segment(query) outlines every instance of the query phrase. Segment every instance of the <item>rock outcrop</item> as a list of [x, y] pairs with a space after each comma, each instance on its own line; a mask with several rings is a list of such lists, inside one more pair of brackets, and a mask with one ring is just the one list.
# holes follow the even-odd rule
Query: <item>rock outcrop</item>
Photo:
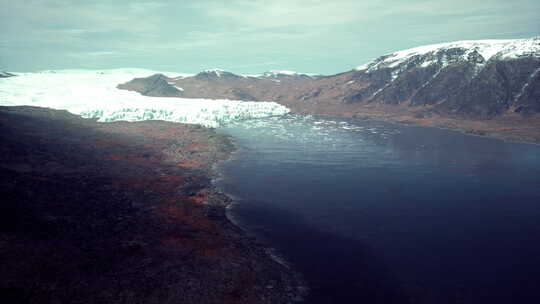
[[14, 74], [3, 71], [0, 71], [0, 78], [5, 78], [17, 76]]
[[136, 78], [129, 82], [128, 83], [119, 85], [118, 88], [123, 89], [134, 90], [142, 94], [147, 96], [168, 97], [182, 97], [183, 95], [182, 91], [175, 87], [173, 83], [165, 75], [161, 74], [156, 74], [146, 78]]

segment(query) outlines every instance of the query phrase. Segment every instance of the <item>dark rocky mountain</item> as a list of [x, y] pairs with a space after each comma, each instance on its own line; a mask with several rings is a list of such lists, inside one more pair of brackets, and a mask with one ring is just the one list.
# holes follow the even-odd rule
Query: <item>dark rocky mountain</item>
[[117, 87], [123, 89], [129, 89], [134, 90], [142, 94], [147, 96], [168, 97], [183, 97], [182, 91], [175, 87], [172, 83], [169, 78], [162, 74], [156, 74], [146, 78], [136, 78], [129, 82], [129, 84], [122, 84]]
[[[267, 72], [259, 76], [249, 76], [239, 75], [216, 69], [212, 70], [207, 70], [190, 77], [168, 78], [162, 75], [154, 75], [147, 78], [138, 78], [124, 84], [119, 85], [118, 88], [136, 91], [144, 95], [153, 96], [169, 96], [193, 98], [225, 99], [250, 101], [279, 100], [286, 98], [294, 98], [295, 94], [290, 93], [291, 90], [300, 94], [300, 90], [307, 84], [311, 83], [317, 77], [304, 74], [295, 74], [291, 72], [280, 71], [276, 72]], [[169, 95], [154, 94], [160, 91], [167, 89]]]
[[428, 118], [436, 115], [466, 119], [489, 119], [511, 113], [527, 116], [540, 112], [540, 37], [529, 39], [465, 41], [420, 47], [385, 55], [353, 70], [332, 76], [313, 76], [288, 72], [271, 72], [258, 76], [243, 76], [219, 70], [205, 71], [191, 77], [173, 79], [155, 75], [144, 79], [136, 79], [118, 87], [153, 96], [173, 96], [191, 98], [229, 99], [263, 101], [274, 101], [285, 105], [296, 112], [347, 115], [360, 115], [376, 108], [382, 111], [398, 111], [410, 114], [417, 118]]
[[6, 78], [16, 76], [15, 74], [9, 73], [4, 71], [0, 71], [0, 78]]

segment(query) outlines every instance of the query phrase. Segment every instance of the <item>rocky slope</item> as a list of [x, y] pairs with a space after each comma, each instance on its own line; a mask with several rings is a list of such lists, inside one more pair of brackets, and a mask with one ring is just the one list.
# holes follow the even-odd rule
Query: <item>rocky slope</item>
[[[295, 95], [302, 93], [306, 86], [319, 77], [285, 71], [267, 72], [259, 76], [250, 76], [238, 75], [218, 69], [207, 70], [190, 77], [169, 78], [160, 74], [145, 78], [137, 78], [127, 83], [118, 85], [118, 88], [136, 91], [144, 95], [153, 96], [169, 96], [189, 98], [200, 98], [225, 99], [251, 101], [268, 101], [289, 99], [294, 100]], [[167, 91], [162, 95], [159, 93]]]
[[6, 78], [15, 76], [17, 76], [13, 74], [8, 72], [2, 71], [0, 71], [0, 78]]
[[294, 276], [284, 266], [273, 261], [261, 246], [245, 236], [225, 218], [225, 209], [228, 199], [213, 188], [210, 181], [210, 168], [215, 161], [227, 158], [232, 147], [226, 138], [202, 127], [160, 121], [99, 123], [61, 111], [31, 107], [0, 107], [0, 192], [2, 199], [0, 203], [0, 292], [4, 303], [290, 303], [298, 294], [293, 287]]
[[490, 118], [508, 111], [527, 114], [540, 112], [540, 38], [500, 41], [465, 41], [417, 48], [395, 53], [381, 57], [370, 63], [357, 68], [351, 75], [351, 81], [366, 83], [366, 87], [344, 97], [343, 101], [347, 103], [364, 102], [373, 102], [389, 104], [407, 103], [411, 106], [432, 106], [435, 111], [474, 118]]
[[[432, 125], [474, 128], [462, 121], [510, 120], [514, 122], [532, 117], [535, 124], [540, 110], [540, 37], [528, 39], [464, 41], [420, 47], [384, 55], [351, 71], [329, 76], [314, 76], [290, 73], [268, 73], [258, 76], [243, 76], [217, 70], [206, 71], [191, 77], [169, 78], [162, 75], [144, 79], [136, 79], [118, 87], [123, 89], [134, 90], [144, 94], [167, 87], [171, 91], [177, 88], [176, 96], [191, 98], [225, 98], [230, 99], [276, 101], [297, 112], [383, 118], [402, 121], [421, 122]], [[478, 131], [484, 133], [490, 133], [489, 126]], [[159, 84], [155, 83], [155, 77], [159, 77]]]

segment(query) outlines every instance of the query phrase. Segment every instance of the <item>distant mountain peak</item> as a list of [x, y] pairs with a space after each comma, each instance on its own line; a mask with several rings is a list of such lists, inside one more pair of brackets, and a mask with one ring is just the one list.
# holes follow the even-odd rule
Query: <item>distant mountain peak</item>
[[451, 63], [457, 61], [473, 61], [477, 64], [482, 64], [494, 58], [505, 60], [529, 56], [540, 57], [540, 36], [527, 39], [495, 40], [468, 40], [429, 45], [389, 53], [363, 65], [357, 67], [355, 70], [368, 72], [384, 68], [395, 68], [403, 64], [413, 61], [421, 61], [421, 66], [426, 67], [437, 62], [444, 64]]
[[308, 77], [312, 77], [313, 75], [311, 74], [295, 72], [296, 71], [280, 70], [269, 70], [271, 71], [264, 72], [260, 77], [274, 78], [286, 76], [285, 77], [301, 76]]
[[200, 78], [205, 78], [214, 77], [218, 78], [225, 77], [233, 77], [235, 78], [242, 77], [238, 75], [218, 68], [212, 68], [214, 69], [210, 69], [204, 70], [196, 75], [195, 76], [195, 77]]

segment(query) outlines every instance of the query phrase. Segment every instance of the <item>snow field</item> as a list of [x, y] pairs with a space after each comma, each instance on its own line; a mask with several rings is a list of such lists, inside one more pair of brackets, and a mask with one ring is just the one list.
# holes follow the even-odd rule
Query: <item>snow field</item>
[[86, 118], [98, 118], [102, 122], [107, 122], [120, 120], [133, 121], [147, 120], [152, 119], [203, 125], [209, 127], [216, 127], [230, 122], [249, 119], [283, 115], [289, 112], [287, 108], [276, 103], [270, 102], [246, 102], [242, 101], [175, 98], [147, 97], [134, 92], [116, 89], [116, 86], [137, 77], [146, 77], [159, 72], [169, 77], [186, 77], [186, 74], [161, 72], [139, 69], [115, 69], [113, 70], [69, 70], [47, 71], [32, 73], [16, 73], [16, 77], [4, 78], [0, 79], [0, 106], [17, 106], [24, 105], [63, 109]]

